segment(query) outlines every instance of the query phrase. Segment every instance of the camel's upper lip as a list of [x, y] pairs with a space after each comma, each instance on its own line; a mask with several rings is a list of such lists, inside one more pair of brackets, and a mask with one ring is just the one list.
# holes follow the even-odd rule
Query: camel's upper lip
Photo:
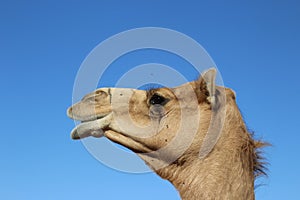
[[87, 122], [92, 121], [103, 118], [104, 117], [108, 115], [110, 113], [102, 114], [92, 114], [88, 116], [82, 116], [78, 115], [72, 111], [72, 107], [70, 107], [67, 111], [67, 116], [72, 119], [83, 122]]

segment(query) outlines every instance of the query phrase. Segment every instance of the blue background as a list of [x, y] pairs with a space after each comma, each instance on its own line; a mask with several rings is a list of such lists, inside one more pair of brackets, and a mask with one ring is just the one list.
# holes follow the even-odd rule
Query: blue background
[[[242, 111], [249, 128], [256, 132], [256, 136], [270, 142], [274, 145], [265, 149], [265, 156], [270, 164], [267, 178], [262, 178], [257, 182], [263, 185], [256, 189], [257, 199], [297, 199], [299, 195], [300, 181], [299, 138], [299, 122], [300, 82], [299, 78], [300, 6], [298, 1], [211, 1], [207, 2], [189, 1], [82, 1], [31, 1], [1, 0], [0, 5], [0, 120], [1, 127], [0, 136], [0, 199], [24, 199], [28, 200], [51, 199], [180, 199], [177, 193], [170, 183], [161, 179], [153, 173], [143, 174], [129, 174], [116, 171], [101, 164], [88, 153], [81, 142], [71, 140], [69, 134], [75, 123], [64, 114], [72, 102], [72, 90], [76, 74], [83, 60], [94, 47], [102, 41], [115, 34], [133, 28], [149, 26], [165, 27], [179, 31], [193, 38], [205, 48], [214, 60], [223, 77], [225, 86], [232, 88], [237, 92], [237, 101]], [[149, 61], [142, 56], [137, 64], [142, 64]], [[190, 81], [196, 77], [189, 76]], [[115, 84], [109, 81], [105, 84]]]

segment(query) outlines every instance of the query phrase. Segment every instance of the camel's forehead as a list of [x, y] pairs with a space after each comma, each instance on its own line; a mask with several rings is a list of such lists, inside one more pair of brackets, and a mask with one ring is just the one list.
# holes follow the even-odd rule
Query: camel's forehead
[[110, 95], [115, 98], [120, 98], [125, 96], [127, 97], [138, 98], [143, 99], [148, 98], [154, 94], [159, 94], [166, 97], [173, 97], [177, 95], [184, 94], [192, 93], [194, 92], [194, 88], [193, 83], [187, 83], [177, 87], [169, 88], [167, 87], [157, 88], [146, 90], [137, 89], [129, 88], [119, 88], [115, 87], [99, 88], [95, 90], [95, 91], [91, 93], [86, 95], [84, 98], [88, 98], [93, 96], [97, 96], [105, 94]]

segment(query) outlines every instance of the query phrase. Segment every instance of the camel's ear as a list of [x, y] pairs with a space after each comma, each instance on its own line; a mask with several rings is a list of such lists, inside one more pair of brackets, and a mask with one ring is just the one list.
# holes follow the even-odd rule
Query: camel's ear
[[199, 91], [199, 95], [198, 97], [200, 101], [206, 101], [213, 105], [215, 102], [215, 91], [216, 91], [215, 87], [216, 69], [214, 68], [210, 68], [202, 74], [197, 82], [197, 87]]

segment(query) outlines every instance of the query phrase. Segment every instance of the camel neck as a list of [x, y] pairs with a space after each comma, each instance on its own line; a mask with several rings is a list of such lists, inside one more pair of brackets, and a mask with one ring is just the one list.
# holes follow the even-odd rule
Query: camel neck
[[248, 170], [245, 170], [245, 167], [241, 161], [237, 159], [233, 159], [229, 157], [223, 160], [213, 160], [208, 157], [203, 160], [196, 159], [193, 161], [188, 161], [181, 166], [178, 166], [178, 163], [161, 170], [158, 173], [161, 177], [170, 181], [176, 188], [179, 192], [182, 200], [196, 200], [200, 199], [211, 200], [209, 199], [218, 200], [238, 200], [242, 199], [249, 200], [254, 200], [254, 180], [252, 172]]

